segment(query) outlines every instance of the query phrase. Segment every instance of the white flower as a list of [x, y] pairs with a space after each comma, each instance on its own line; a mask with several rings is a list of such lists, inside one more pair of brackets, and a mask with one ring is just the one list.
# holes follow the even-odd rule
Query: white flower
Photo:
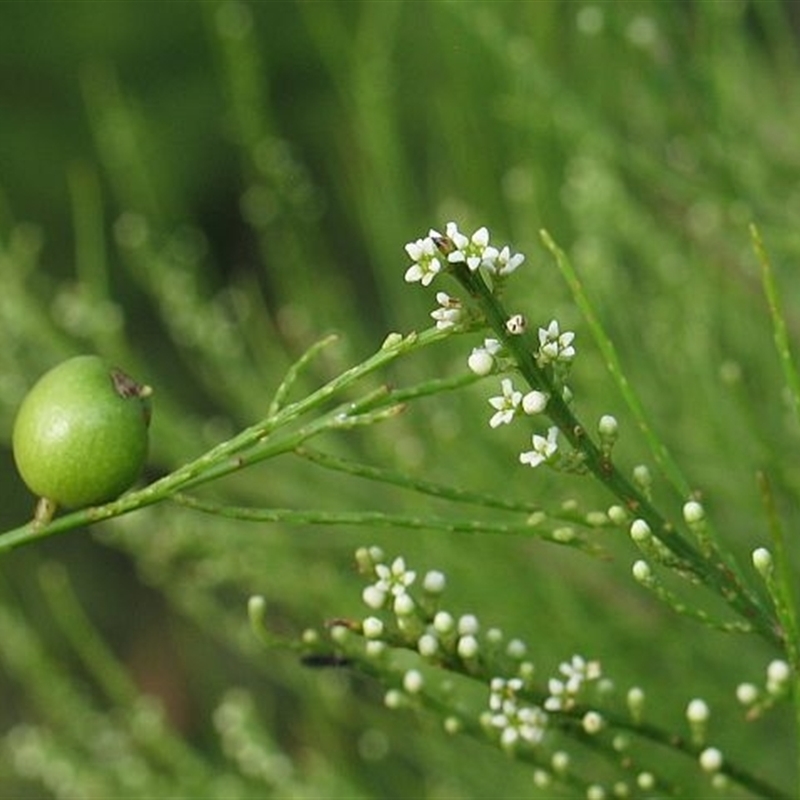
[[558, 448], [557, 442], [558, 428], [553, 426], [548, 429], [547, 438], [535, 433], [532, 438], [533, 449], [519, 454], [520, 462], [535, 467], [547, 461], [554, 455]]
[[650, 527], [646, 521], [642, 519], [636, 519], [631, 523], [630, 530], [630, 536], [635, 542], [640, 543], [647, 541], [651, 535], [651, 531]]
[[446, 634], [452, 631], [455, 627], [455, 620], [449, 612], [443, 611], [438, 611], [435, 615], [433, 621], [433, 627], [436, 632], [440, 634]]
[[409, 617], [416, 611], [416, 605], [411, 595], [404, 592], [394, 596], [393, 611], [397, 617]]
[[447, 255], [448, 263], [464, 263], [470, 271], [475, 272], [484, 263], [492, 264], [498, 255], [498, 251], [489, 245], [489, 231], [485, 226], [478, 229], [468, 238], [463, 234], [459, 232], [455, 223], [451, 222], [446, 225], [447, 238], [454, 247]]
[[572, 707], [584, 682], [598, 680], [601, 676], [601, 669], [599, 661], [586, 661], [581, 655], [574, 655], [569, 662], [562, 662], [559, 666], [559, 672], [564, 676], [565, 680], [554, 678], [549, 679], [548, 684], [549, 696], [545, 702], [545, 709], [553, 711]]
[[374, 639], [378, 638], [383, 634], [384, 628], [383, 621], [374, 616], [365, 618], [362, 622], [362, 632], [366, 638]]
[[489, 707], [492, 712], [510, 713], [517, 708], [517, 694], [523, 689], [523, 681], [519, 678], [506, 679], [499, 677], [493, 677], [490, 683], [490, 690]]
[[636, 722], [641, 716], [645, 701], [645, 692], [639, 686], [634, 686], [629, 689], [626, 697], [628, 707]]
[[459, 656], [463, 659], [472, 659], [477, 655], [479, 648], [479, 644], [477, 638], [471, 634], [470, 634], [459, 637], [456, 648]]
[[403, 693], [399, 690], [394, 688], [388, 690], [384, 696], [384, 704], [390, 709], [399, 709], [403, 704]]
[[522, 399], [522, 407], [525, 414], [532, 415], [543, 412], [546, 407], [548, 400], [548, 396], [544, 393], [538, 390], [532, 390], [524, 395]]
[[425, 633], [418, 639], [417, 646], [418, 652], [424, 657], [428, 658], [434, 656], [439, 651], [439, 642], [436, 636], [431, 633]]
[[598, 433], [600, 434], [601, 438], [610, 443], [616, 440], [619, 428], [617, 419], [612, 415], [607, 414], [600, 417], [598, 424]]
[[546, 329], [541, 327], [538, 332], [540, 345], [539, 352], [539, 358], [542, 363], [548, 363], [554, 361], [570, 362], [575, 355], [575, 348], [571, 345], [576, 335], [572, 332], [567, 331], [561, 334], [557, 320], [552, 320]]
[[773, 560], [771, 552], [766, 548], [760, 547], [753, 550], [752, 557], [753, 564], [757, 571], [765, 578], [770, 577], [773, 567]]
[[439, 304], [439, 308], [435, 309], [430, 315], [436, 322], [436, 328], [439, 330], [445, 330], [453, 327], [462, 319], [462, 307], [460, 301], [456, 298], [450, 297], [446, 292], [437, 292], [436, 299]]
[[498, 254], [493, 263], [493, 271], [502, 276], [511, 274], [514, 271], [524, 262], [525, 258], [524, 254], [518, 253], [512, 255], [508, 246], [504, 246]]
[[412, 669], [407, 671], [403, 677], [403, 687], [408, 694], [416, 694], [420, 692], [424, 684], [424, 679], [421, 672], [418, 670]]
[[554, 678], [548, 679], [548, 688], [549, 696], [545, 701], [544, 707], [548, 710], [555, 711], [567, 708], [570, 701], [566, 691], [566, 686], [564, 682]]
[[705, 515], [703, 506], [698, 501], [688, 501], [683, 508], [683, 513], [684, 519], [688, 525], [701, 522], [704, 519]]
[[437, 570], [429, 570], [425, 575], [423, 579], [423, 587], [425, 591], [431, 594], [440, 594], [446, 589], [446, 578], [445, 574]]
[[457, 632], [461, 635], [473, 635], [477, 634], [480, 628], [480, 624], [478, 618], [473, 614], [464, 614], [459, 617], [457, 624]]
[[635, 580], [644, 585], [653, 585], [653, 576], [651, 567], [644, 559], [639, 559], [632, 565], [632, 573]]
[[490, 724], [494, 727], [501, 729], [500, 738], [501, 746], [507, 749], [512, 749], [520, 739], [534, 745], [541, 741], [545, 733], [548, 719], [547, 714], [540, 708], [536, 706], [524, 706], [520, 707], [512, 706], [506, 711], [490, 715]]
[[501, 381], [502, 395], [489, 398], [489, 403], [496, 411], [489, 420], [490, 427], [495, 428], [502, 424], [507, 424], [512, 421], [522, 400], [522, 393], [514, 388], [511, 379], [505, 378]]
[[368, 585], [362, 592], [362, 599], [367, 606], [375, 610], [381, 609], [385, 604], [387, 597], [386, 591], [376, 585]]
[[785, 689], [791, 676], [791, 669], [788, 663], [781, 659], [775, 659], [768, 664], [767, 671], [767, 680], [766, 687], [769, 694], [776, 695], [781, 694]]
[[501, 343], [497, 339], [486, 338], [482, 347], [473, 348], [472, 352], [468, 359], [467, 363], [470, 370], [474, 373], [480, 376], [488, 375], [494, 367], [495, 363], [495, 355], [499, 352], [502, 347]]
[[696, 698], [691, 700], [687, 706], [686, 713], [687, 719], [691, 722], [697, 723], [706, 722], [710, 715], [710, 711], [706, 702], [701, 699]]
[[582, 719], [582, 726], [585, 732], [591, 735], [599, 732], [604, 727], [604, 721], [601, 715], [595, 711], [590, 711], [586, 713]]
[[509, 641], [506, 647], [506, 652], [508, 656], [514, 659], [522, 659], [525, 655], [527, 651], [527, 646], [521, 639], [515, 638]]
[[723, 757], [721, 752], [719, 749], [712, 747], [708, 747], [701, 752], [698, 760], [702, 769], [707, 772], [716, 772], [721, 768], [723, 761]]
[[467, 365], [472, 372], [477, 375], [482, 376], [488, 375], [492, 370], [494, 366], [494, 358], [485, 349], [479, 348], [474, 348], [467, 361]]
[[406, 282], [419, 282], [424, 286], [428, 286], [436, 275], [442, 270], [439, 251], [433, 238], [429, 236], [404, 245], [405, 250], [414, 263], [407, 269], [404, 277]]
[[374, 585], [375, 589], [386, 594], [391, 594], [396, 598], [406, 593], [408, 587], [414, 582], [416, 575], [414, 571], [406, 569], [405, 562], [402, 557], [396, 557], [390, 567], [383, 563], [375, 565], [375, 573], [379, 579]]
[[573, 655], [572, 659], [568, 662], [562, 662], [559, 667], [559, 671], [569, 679], [567, 683], [569, 691], [573, 694], [577, 692], [584, 680], [598, 680], [601, 676], [601, 667], [599, 662], [595, 660], [591, 661], [586, 661], [581, 655]]
[[739, 702], [744, 705], [751, 705], [758, 699], [759, 693], [758, 687], [751, 683], [740, 683], [736, 689], [736, 697]]

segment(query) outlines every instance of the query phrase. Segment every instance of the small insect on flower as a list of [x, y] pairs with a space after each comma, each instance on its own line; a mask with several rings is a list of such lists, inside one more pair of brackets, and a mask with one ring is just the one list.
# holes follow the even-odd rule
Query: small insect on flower
[[433, 242], [442, 255], [446, 256], [453, 252], [457, 249], [456, 246], [450, 238], [444, 235], [439, 234], [435, 234], [430, 237]]
[[526, 330], [527, 324], [526, 318], [521, 314], [515, 314], [506, 321], [506, 328], [509, 334], [514, 335], [521, 335]]

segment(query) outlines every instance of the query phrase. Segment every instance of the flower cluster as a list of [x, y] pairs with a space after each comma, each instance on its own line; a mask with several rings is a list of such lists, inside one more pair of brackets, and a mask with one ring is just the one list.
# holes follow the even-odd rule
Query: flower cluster
[[[580, 757], [588, 737], [606, 736], [617, 756], [633, 744], [632, 736], [639, 728], [646, 739], [654, 725], [642, 726], [646, 692], [636, 685], [625, 693], [630, 720], [617, 730], [619, 714], [604, 711], [615, 690], [612, 682], [604, 677], [599, 661], [575, 654], [558, 665], [555, 674], [539, 677], [525, 642], [518, 638], [507, 639], [501, 628], [484, 626], [476, 613], [454, 613], [442, 606], [448, 579], [439, 569], [421, 573], [409, 567], [403, 555], [388, 559], [380, 547], [360, 547], [356, 552], [356, 565], [367, 581], [361, 597], [368, 610], [364, 617], [331, 621], [327, 643], [317, 631], [307, 631], [302, 640], [310, 651], [304, 662], [316, 666], [359, 666], [388, 685], [383, 700], [389, 709], [427, 708], [440, 716], [443, 729], [449, 734], [468, 733], [535, 765], [534, 782], [542, 788], [561, 781], [579, 782], [588, 787], [586, 796], [608, 797], [611, 787], [591, 783], [592, 774], [580, 775], [585, 768]], [[722, 751], [707, 742], [710, 707], [700, 697], [689, 700], [684, 713], [700, 774], [705, 774], [715, 788], [725, 789], [730, 777]], [[792, 672], [786, 662], [775, 660], [768, 666], [764, 691], [745, 683], [737, 691], [740, 701], [752, 710], [762, 697], [785, 693]], [[613, 788], [615, 796], [626, 796], [632, 789], [653, 793], [662, 784], [656, 770], [638, 769], [633, 783], [617, 782]]]
[[520, 740], [533, 745], [539, 744], [543, 738], [547, 728], [548, 715], [541, 707], [520, 702], [519, 693], [524, 687], [524, 682], [519, 678], [508, 679], [497, 677], [490, 681], [489, 713], [489, 725], [500, 730], [500, 744], [505, 749], [513, 749]]
[[[524, 255], [512, 252], [507, 245], [499, 248], [491, 244], [489, 231], [484, 225], [469, 236], [460, 231], [455, 222], [447, 222], [444, 235], [432, 228], [426, 236], [406, 244], [405, 249], [413, 264], [406, 269], [405, 280], [428, 286], [437, 275], [460, 266], [474, 273], [480, 270], [491, 277], [493, 288], [523, 263]], [[576, 353], [573, 331], [561, 331], [558, 320], [552, 319], [547, 326], [538, 329], [538, 347], [534, 354], [539, 368], [551, 370], [554, 385], [567, 396], [568, 390], [563, 380]], [[510, 377], [502, 377], [501, 394], [490, 398], [488, 403], [494, 408], [488, 422], [492, 428], [511, 423], [519, 414], [536, 415], [545, 412], [550, 392], [534, 385], [528, 393], [515, 388]], [[513, 371], [517, 365], [500, 338], [487, 337], [481, 346], [473, 348], [467, 360], [468, 369], [480, 376]], [[532, 435], [532, 449], [520, 453], [520, 463], [533, 467], [546, 463], [553, 464], [558, 450], [558, 429], [550, 426], [544, 434], [539, 433]], [[439, 305], [431, 314], [439, 330], [455, 329], [467, 320], [461, 301], [444, 292], [438, 292], [436, 298]], [[515, 337], [524, 336], [528, 326], [524, 315], [515, 312], [505, 320], [505, 335]]]
[[[499, 628], [483, 626], [477, 615], [470, 613], [455, 614], [441, 606], [447, 582], [442, 571], [430, 570], [419, 577], [401, 555], [388, 560], [380, 547], [362, 547], [355, 552], [358, 569], [369, 581], [361, 594], [368, 611], [362, 620], [336, 620], [331, 626], [331, 640], [342, 649], [329, 663], [345, 663], [357, 656], [387, 667], [392, 661], [383, 659], [389, 649], [400, 648], [416, 652], [421, 661], [420, 667], [407, 668], [385, 695], [385, 704], [392, 709], [413, 703], [424, 702], [427, 695], [437, 692], [423, 668], [424, 663], [461, 674], [483, 683], [488, 688], [488, 707], [475, 710], [472, 720], [450, 714], [443, 723], [449, 733], [478, 726], [488, 739], [508, 751], [538, 747], [553, 725], [554, 714], [570, 714], [583, 687], [600, 679], [600, 664], [577, 655], [560, 665], [558, 675], [537, 685], [534, 681], [535, 665], [527, 658], [528, 646], [518, 638], [507, 639]], [[599, 730], [603, 725], [587, 719], [581, 721], [585, 732]], [[308, 636], [305, 641], [315, 647], [320, 646], [318, 636]], [[603, 720], [599, 712], [591, 712], [599, 720]]]
[[581, 655], [574, 655], [570, 661], [561, 663], [559, 668], [562, 678], [551, 678], [548, 682], [549, 696], [545, 702], [545, 708], [550, 711], [565, 710], [573, 707], [584, 683], [599, 680], [601, 676], [601, 668], [598, 661], [586, 661]]
[[774, 659], [768, 664], [763, 685], [759, 686], [750, 682], [742, 682], [736, 689], [737, 700], [747, 709], [747, 719], [755, 719], [771, 708], [777, 702], [787, 696], [790, 692], [792, 679], [792, 671], [788, 662], [782, 659]]
[[474, 272], [481, 268], [497, 276], [504, 277], [515, 271], [524, 261], [525, 255], [511, 252], [508, 246], [498, 249], [489, 243], [490, 236], [487, 227], [481, 227], [468, 237], [459, 230], [455, 222], [447, 222], [444, 235], [431, 228], [426, 236], [409, 243], [404, 247], [413, 264], [406, 270], [405, 277], [406, 282], [419, 282], [424, 286], [429, 285], [435, 276], [449, 265], [464, 264], [470, 271]]

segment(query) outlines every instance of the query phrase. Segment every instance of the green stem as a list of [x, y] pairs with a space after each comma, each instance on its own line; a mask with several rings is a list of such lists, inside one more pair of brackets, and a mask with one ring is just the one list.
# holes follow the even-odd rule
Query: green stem
[[482, 310], [488, 324], [498, 339], [511, 354], [521, 373], [530, 386], [549, 395], [547, 414], [573, 448], [582, 454], [585, 466], [597, 479], [637, 517], [645, 521], [654, 535], [697, 577], [754, 626], [759, 633], [774, 644], [783, 645], [783, 633], [779, 625], [764, 607], [759, 597], [742, 584], [735, 572], [723, 559], [713, 561], [705, 556], [675, 530], [674, 526], [663, 517], [646, 497], [620, 473], [609, 455], [601, 450], [590, 437], [585, 428], [564, 400], [549, 371], [538, 364], [535, 357], [537, 346], [530, 332], [519, 335], [511, 335], [505, 326], [510, 315], [500, 303], [479, 272], [471, 272], [463, 263], [454, 267], [453, 274]]
[[607, 334], [575, 270], [563, 250], [557, 246], [547, 231], [542, 230], [540, 234], [545, 245], [553, 255], [560, 271], [568, 285], [582, 314], [588, 325], [605, 361], [606, 368], [615, 382], [649, 447], [655, 462], [673, 486], [677, 493], [685, 498], [690, 495], [691, 489], [680, 468], [649, 423], [642, 403], [627, 379], [613, 342]]
[[761, 268], [763, 288], [768, 304], [773, 327], [773, 336], [775, 347], [779, 357], [790, 399], [793, 413], [796, 420], [800, 422], [800, 375], [792, 357], [787, 326], [781, 303], [780, 292], [776, 283], [771, 263], [758, 228], [753, 223], [750, 227], [752, 244]]
[[[800, 637], [798, 636], [797, 607], [791, 563], [786, 547], [784, 530], [777, 510], [774, 496], [767, 477], [764, 473], [758, 473], [757, 478], [767, 516], [771, 536], [775, 570], [774, 574], [765, 578], [778, 617], [785, 631], [786, 653], [792, 670], [792, 700], [795, 718], [796, 730], [800, 731]], [[797, 754], [798, 774], [800, 776], [800, 740]]]
[[243, 521], [267, 523], [282, 522], [293, 525], [336, 525], [380, 527], [439, 531], [449, 533], [509, 535], [523, 535], [577, 548], [589, 553], [598, 553], [598, 548], [577, 535], [568, 540], [550, 531], [541, 529], [527, 521], [506, 523], [471, 519], [463, 519], [425, 515], [394, 514], [376, 511], [338, 512], [327, 511], [227, 506], [178, 492], [171, 499], [181, 505], [202, 512]]

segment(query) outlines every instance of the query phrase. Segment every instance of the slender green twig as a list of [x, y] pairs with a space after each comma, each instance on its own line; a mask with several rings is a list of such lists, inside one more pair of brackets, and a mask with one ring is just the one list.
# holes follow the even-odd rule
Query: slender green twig
[[331, 334], [311, 346], [287, 371], [276, 391], [268, 409], [267, 418], [276, 415], [282, 406], [300, 374], [308, 365], [324, 349], [338, 340], [337, 334]]
[[765, 294], [768, 304], [773, 326], [773, 336], [775, 345], [789, 392], [792, 410], [796, 420], [800, 423], [800, 374], [792, 357], [785, 317], [782, 309], [779, 290], [774, 275], [773, 269], [759, 230], [753, 223], [750, 227], [750, 233], [753, 247], [761, 268], [762, 281]]
[[[604, 706], [601, 713], [609, 730], [624, 732], [697, 762], [701, 753], [707, 745], [693, 741], [652, 723], [634, 719], [629, 715]], [[611, 740], [600, 737], [586, 737], [581, 723], [587, 713], [597, 710], [595, 706], [579, 704], [551, 713], [549, 723], [552, 727], [590, 747], [615, 764], [619, 763], [619, 753]], [[757, 796], [779, 800], [790, 800], [791, 795], [731, 760], [724, 760], [719, 771], [733, 782]], [[487, 665], [465, 665], [461, 658], [444, 655], [441, 664], [448, 672], [457, 673], [464, 678], [484, 686], [490, 682], [496, 673]], [[385, 683], [387, 679], [386, 667], [378, 668], [373, 660], [364, 656], [362, 647], [349, 647], [344, 650], [344, 657], [360, 671]], [[551, 693], [544, 687], [531, 684], [520, 691], [520, 697], [532, 706], [543, 707]], [[386, 640], [391, 646], [399, 649], [416, 651], [416, 640], [409, 641], [402, 630], [393, 635], [387, 633]], [[429, 693], [422, 692], [423, 699], [444, 718], [452, 713], [452, 709]], [[486, 731], [477, 724], [470, 721], [468, 717], [462, 719], [465, 733], [473, 734], [480, 740], [485, 741]], [[662, 795], [680, 796], [684, 793], [665, 778], [660, 778], [657, 784]], [[516, 752], [514, 756], [529, 763], [536, 763], [539, 753], [534, 749]]]
[[[683, 472], [649, 422], [640, 399], [627, 379], [612, 340], [607, 333], [578, 275], [566, 253], [558, 246], [547, 231], [541, 230], [541, 237], [546, 247], [550, 250], [584, 317], [606, 362], [607, 367], [646, 441], [656, 463], [677, 493], [685, 500], [691, 496], [691, 487]], [[744, 584], [744, 579], [734, 558], [719, 545], [719, 537], [710, 520], [706, 519], [703, 524], [703, 537], [701, 549], [704, 557], [718, 559], [735, 577], [740, 584]]]
[[216, 503], [178, 492], [170, 498], [179, 504], [202, 512], [243, 521], [267, 523], [282, 522], [295, 525], [340, 525], [429, 530], [452, 533], [511, 535], [523, 535], [578, 548], [596, 555], [601, 551], [580, 536], [564, 537], [533, 524], [529, 521], [513, 522], [500, 522], [429, 515], [397, 514], [375, 511], [338, 512], [273, 508], [235, 507]]
[[761, 635], [774, 644], [783, 645], [783, 633], [780, 626], [764, 605], [758, 594], [743, 583], [738, 573], [722, 557], [708, 558], [686, 539], [618, 469], [609, 455], [592, 440], [558, 389], [549, 370], [540, 366], [535, 357], [536, 347], [529, 332], [514, 336], [505, 328], [509, 316], [479, 272], [472, 272], [463, 264], [456, 264], [453, 270], [454, 276], [479, 306], [495, 336], [510, 352], [521, 373], [530, 386], [549, 395], [547, 414], [576, 452], [581, 454], [586, 468], [637, 517], [645, 521], [652, 532], [681, 562], [684, 571], [692, 573], [708, 588], [713, 591], [754, 626]]
[[785, 632], [787, 654], [794, 668], [796, 674], [800, 673], [800, 648], [798, 640], [797, 609], [791, 564], [785, 542], [785, 535], [776, 506], [774, 496], [767, 477], [764, 473], [758, 473], [757, 478], [768, 522], [775, 564], [777, 568], [773, 587], [775, 608]]
[[[786, 547], [784, 530], [777, 510], [773, 493], [766, 475], [760, 472], [757, 477], [768, 521], [772, 544], [772, 551], [776, 568], [772, 576], [766, 576], [766, 582], [774, 603], [776, 613], [785, 631], [786, 652], [791, 666], [793, 687], [792, 698], [795, 716], [796, 729], [800, 731], [800, 637], [798, 637], [797, 604], [794, 588], [795, 581]], [[800, 775], [800, 742], [798, 742], [797, 762]]]
[[[229, 439], [212, 448], [197, 458], [139, 490], [131, 492], [109, 503], [69, 513], [44, 524], [34, 521], [0, 534], [0, 553], [61, 533], [134, 511], [165, 500], [177, 491], [199, 485], [280, 453], [290, 451], [324, 430], [340, 429], [373, 422], [396, 413], [401, 408], [385, 391], [382, 401], [377, 402], [375, 392], [368, 393], [367, 398], [344, 404], [280, 439], [273, 438], [276, 431], [287, 427], [312, 410], [318, 409], [365, 377], [383, 368], [399, 357], [440, 340], [447, 334], [431, 329], [421, 333], [398, 337], [361, 363], [347, 370], [301, 400], [286, 405], [272, 416], [268, 416]], [[378, 406], [375, 411], [363, 411], [359, 403]]]
[[[484, 507], [531, 514], [544, 512], [541, 505], [527, 501], [520, 501], [440, 484], [406, 473], [363, 464], [306, 447], [300, 447], [294, 453], [324, 468], [346, 473], [369, 480], [377, 481], [453, 502], [468, 503]], [[568, 516], [572, 522], [574, 516]]]
[[651, 451], [654, 460], [678, 493], [685, 498], [691, 494], [691, 488], [678, 465], [672, 457], [661, 438], [657, 436], [649, 422], [640, 399], [625, 375], [615, 345], [604, 329], [603, 325], [590, 300], [577, 273], [563, 251], [554, 241], [547, 231], [541, 231], [541, 238], [554, 257], [561, 273], [568, 285], [578, 306], [582, 313], [605, 360], [606, 367], [631, 412]]

